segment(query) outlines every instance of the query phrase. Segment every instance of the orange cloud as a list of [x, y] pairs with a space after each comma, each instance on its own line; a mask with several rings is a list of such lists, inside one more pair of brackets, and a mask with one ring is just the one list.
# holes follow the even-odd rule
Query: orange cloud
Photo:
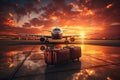
[[108, 9], [112, 7], [113, 5], [113, 3], [109, 4], [105, 7]]

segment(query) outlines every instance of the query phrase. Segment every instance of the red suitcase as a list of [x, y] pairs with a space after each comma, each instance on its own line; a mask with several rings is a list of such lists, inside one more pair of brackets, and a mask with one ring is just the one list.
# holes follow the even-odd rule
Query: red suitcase
[[73, 60], [77, 59], [79, 62], [79, 57], [81, 57], [81, 48], [76, 46], [66, 46], [68, 47], [64, 47], [70, 49], [70, 59]]
[[63, 48], [65, 49], [57, 49], [47, 50], [44, 52], [44, 56], [46, 64], [49, 65], [53, 65], [66, 62], [66, 61], [70, 60], [70, 54], [69, 56], [70, 50], [67, 48]]

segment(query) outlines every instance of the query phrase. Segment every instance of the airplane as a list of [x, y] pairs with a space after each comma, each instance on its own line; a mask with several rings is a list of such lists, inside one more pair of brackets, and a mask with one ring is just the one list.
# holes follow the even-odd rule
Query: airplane
[[66, 30], [62, 30], [58, 25], [58, 22], [56, 20], [56, 27], [51, 30], [43, 30], [46, 31], [51, 32], [51, 35], [48, 36], [44, 35], [32, 34], [27, 34], [27, 36], [35, 36], [40, 37], [40, 42], [45, 43], [49, 43], [50, 42], [49, 39], [50, 38], [54, 40], [59, 40], [65, 38], [65, 42], [64, 40], [65, 43], [69, 43], [68, 37], [69, 39], [70, 37], [70, 41], [73, 42], [75, 41], [75, 37], [79, 37], [81, 35], [71, 35], [67, 36], [69, 35], [65, 36], [65, 34], [63, 37], [63, 32], [67, 31]]

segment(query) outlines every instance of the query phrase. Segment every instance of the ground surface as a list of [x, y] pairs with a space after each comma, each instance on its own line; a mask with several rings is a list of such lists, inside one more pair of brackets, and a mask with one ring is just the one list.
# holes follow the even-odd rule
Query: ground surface
[[[12, 45], [6, 46], [7, 45], [3, 46], [0, 47], [1, 51], [0, 64], [0, 80], [40, 80], [120, 80], [120, 47], [107, 46], [89, 45], [85, 45], [75, 44], [75, 46], [80, 46], [82, 49], [82, 56], [78, 62], [73, 63], [72, 61], [71, 63], [57, 66], [51, 66], [47, 67], [44, 61], [44, 56], [42, 51], [40, 51], [40, 46], [42, 45], [16, 45], [10, 46]], [[58, 47], [65, 46], [63, 45], [58, 45]], [[25, 57], [29, 56], [28, 57], [28, 58]]]

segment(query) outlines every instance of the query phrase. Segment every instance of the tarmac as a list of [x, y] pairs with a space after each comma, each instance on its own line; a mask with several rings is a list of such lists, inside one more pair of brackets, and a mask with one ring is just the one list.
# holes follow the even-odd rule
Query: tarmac
[[2, 46], [2, 48], [0, 48], [5, 50], [1, 50], [1, 53], [3, 53], [7, 55], [2, 55], [2, 57], [0, 57], [0, 63], [1, 61], [0, 68], [0, 80], [120, 80], [120, 54], [119, 47], [109, 46], [90, 45], [82, 45], [78, 44], [74, 46], [80, 46], [82, 49], [82, 58], [81, 56], [78, 62], [70, 62], [66, 64], [62, 64], [54, 66], [55, 65], [51, 65], [47, 67], [46, 63], [44, 62], [44, 58], [43, 51], [40, 51], [40, 45], [28, 45], [6, 46]]

